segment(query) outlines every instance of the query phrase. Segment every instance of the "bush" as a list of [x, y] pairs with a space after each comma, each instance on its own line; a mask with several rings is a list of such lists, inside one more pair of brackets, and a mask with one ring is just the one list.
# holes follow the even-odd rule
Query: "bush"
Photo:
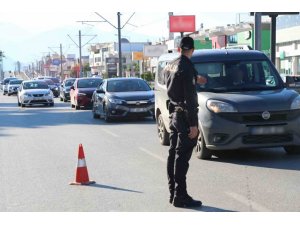
[[142, 74], [141, 73], [141, 78], [149, 82], [150, 81], [154, 81], [154, 74], [150, 72], [146, 72]]

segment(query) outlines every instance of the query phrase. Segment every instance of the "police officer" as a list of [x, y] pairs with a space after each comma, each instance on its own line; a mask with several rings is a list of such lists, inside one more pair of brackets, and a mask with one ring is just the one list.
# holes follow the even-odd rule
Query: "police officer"
[[167, 164], [168, 181], [170, 193], [170, 197], [169, 202], [176, 207], [200, 207], [203, 202], [195, 200], [187, 194], [186, 176], [189, 166], [189, 161], [191, 157], [193, 149], [196, 145], [199, 131], [198, 128], [198, 101], [196, 89], [197, 73], [190, 59], [194, 50], [194, 40], [190, 37], [183, 37], [180, 44], [181, 54], [178, 58], [168, 64], [166, 68], [165, 73], [169, 102], [168, 106], [170, 117], [170, 146]]

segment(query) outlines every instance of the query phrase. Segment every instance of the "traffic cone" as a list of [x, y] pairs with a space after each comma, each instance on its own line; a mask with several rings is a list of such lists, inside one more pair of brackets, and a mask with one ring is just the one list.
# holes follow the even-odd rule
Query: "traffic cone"
[[69, 184], [72, 185], [86, 185], [93, 184], [96, 182], [94, 181], [90, 181], [89, 179], [88, 172], [85, 159], [83, 148], [82, 144], [79, 144], [78, 156], [78, 160], [76, 174], [76, 181]]

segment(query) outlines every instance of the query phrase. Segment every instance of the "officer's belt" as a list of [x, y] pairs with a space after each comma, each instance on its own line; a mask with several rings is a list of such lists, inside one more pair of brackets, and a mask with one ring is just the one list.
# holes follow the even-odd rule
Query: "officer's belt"
[[175, 112], [183, 112], [184, 110], [184, 108], [180, 106], [175, 106], [174, 109]]

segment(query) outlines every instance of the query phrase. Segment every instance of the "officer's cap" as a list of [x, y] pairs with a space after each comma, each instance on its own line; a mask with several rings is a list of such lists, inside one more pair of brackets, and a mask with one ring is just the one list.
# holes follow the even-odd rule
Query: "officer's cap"
[[190, 37], [183, 37], [180, 43], [180, 48], [184, 50], [187, 50], [194, 49], [194, 40]]

